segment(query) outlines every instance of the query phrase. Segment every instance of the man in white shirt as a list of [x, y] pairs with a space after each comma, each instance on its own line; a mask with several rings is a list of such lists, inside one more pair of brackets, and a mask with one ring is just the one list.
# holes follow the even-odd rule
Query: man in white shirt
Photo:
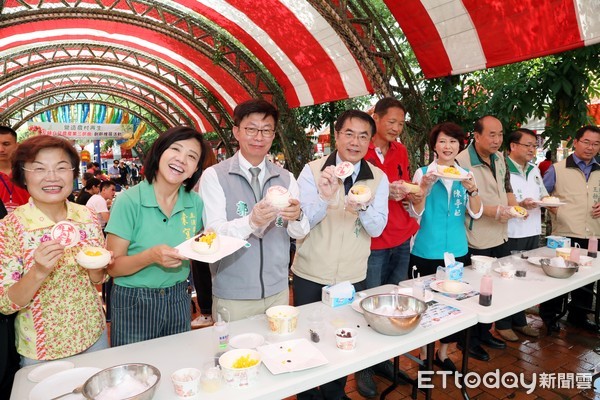
[[[200, 193], [204, 203], [204, 226], [220, 234], [248, 240], [249, 245], [211, 265], [213, 276], [213, 318], [220, 314], [236, 320], [263, 313], [271, 306], [289, 304], [288, 269], [290, 258], [290, 238], [302, 238], [309, 232], [309, 224], [300, 207], [298, 183], [290, 172], [266, 160], [274, 137], [278, 118], [278, 110], [265, 100], [249, 100], [238, 105], [234, 110], [234, 122], [233, 133], [239, 144], [239, 151], [232, 157], [207, 169], [202, 175]], [[289, 191], [291, 198], [287, 207], [278, 209], [265, 199], [268, 189], [274, 186], [282, 186]]]
[[[508, 242], [510, 250], [531, 250], [539, 247], [541, 231], [541, 210], [537, 202], [548, 195], [539, 170], [531, 161], [535, 156], [537, 148], [537, 137], [534, 131], [524, 128], [520, 128], [508, 135], [509, 156], [505, 160], [509, 172], [512, 189], [518, 204], [528, 210], [528, 217], [523, 219], [513, 218], [508, 221]], [[525, 312], [521, 311], [495, 322], [495, 329], [504, 340], [511, 341], [518, 341], [519, 339], [514, 330], [528, 336], [539, 337], [539, 331], [527, 323]]]
[[[323, 287], [346, 281], [352, 283], [357, 292], [366, 289], [367, 263], [371, 250], [371, 239], [382, 234], [388, 219], [389, 181], [384, 172], [364, 159], [376, 127], [375, 121], [367, 114], [358, 110], [347, 110], [338, 117], [335, 124], [336, 151], [328, 157], [310, 162], [303, 169], [298, 179], [301, 192], [301, 203], [311, 226], [310, 233], [299, 243], [293, 266], [294, 304], [298, 306], [320, 301]], [[296, 395], [298, 400], [320, 399], [329, 400], [347, 399], [345, 392], [346, 376]], [[373, 196], [364, 203], [355, 202], [349, 195], [352, 186], [357, 184], [368, 187]], [[353, 172], [342, 179], [335, 175], [336, 167], [345, 162], [351, 164]], [[394, 379], [393, 365], [387, 376]], [[370, 394], [375, 397], [377, 390], [372, 390]], [[387, 369], [385, 364], [377, 370]]]
[[103, 230], [108, 221], [110, 214], [108, 207], [108, 202], [112, 202], [116, 192], [116, 184], [112, 181], [103, 181], [100, 185], [100, 193], [94, 195], [87, 201], [86, 206], [96, 212], [98, 214]]

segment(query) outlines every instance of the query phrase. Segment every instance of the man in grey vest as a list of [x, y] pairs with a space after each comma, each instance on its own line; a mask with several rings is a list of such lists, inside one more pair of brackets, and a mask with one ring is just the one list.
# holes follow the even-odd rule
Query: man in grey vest
[[[232, 321], [263, 313], [271, 306], [289, 304], [288, 269], [290, 258], [290, 238], [302, 239], [309, 231], [309, 224], [300, 207], [298, 183], [290, 172], [266, 160], [275, 135], [279, 111], [267, 101], [254, 99], [241, 103], [234, 110], [234, 122], [233, 133], [239, 144], [239, 150], [233, 157], [209, 168], [202, 175], [199, 192], [204, 201], [204, 226], [224, 235], [237, 237], [248, 241], [250, 245], [211, 265], [213, 276], [213, 300], [212, 315], [216, 318], [218, 314], [229, 316]], [[291, 198], [287, 207], [279, 210], [264, 198], [269, 188], [274, 186], [282, 186], [288, 190]]]
[[[548, 208], [551, 214], [553, 235], [570, 237], [572, 247], [577, 243], [582, 249], [587, 249], [589, 236], [600, 236], [600, 165], [596, 159], [600, 148], [600, 128], [592, 125], [581, 127], [576, 133], [573, 143], [574, 153], [561, 161], [554, 164], [549, 168], [543, 178], [544, 184], [550, 196], [555, 196], [567, 204], [558, 207]], [[591, 292], [595, 283], [586, 285], [589, 291], [583, 288], [571, 291], [571, 302], [567, 322], [590, 331], [597, 332], [599, 328], [596, 324], [588, 320], [587, 314], [592, 305], [593, 299]], [[540, 305], [540, 315], [550, 331], [559, 329], [559, 324], [555, 320], [556, 315], [560, 312], [563, 295]]]

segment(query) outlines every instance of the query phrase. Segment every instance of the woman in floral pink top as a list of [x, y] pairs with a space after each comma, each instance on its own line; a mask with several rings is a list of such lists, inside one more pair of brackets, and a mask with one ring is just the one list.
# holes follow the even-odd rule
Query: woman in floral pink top
[[[23, 367], [41, 361], [58, 359], [84, 352], [108, 347], [104, 315], [95, 285], [103, 282], [106, 277], [106, 269], [87, 270], [78, 265], [74, 257], [83, 248], [89, 246], [104, 246], [104, 238], [97, 218], [94, 213], [85, 207], [66, 200], [72, 189], [72, 181], [79, 172], [79, 157], [72, 145], [64, 139], [50, 136], [34, 136], [21, 143], [14, 155], [12, 173], [14, 184], [28, 189], [31, 197], [28, 203], [19, 207], [0, 223], [0, 312], [4, 314], [18, 313], [15, 323], [18, 350]], [[52, 239], [51, 232], [56, 223], [66, 221], [73, 225], [67, 225], [80, 240], [73, 245], [67, 247], [61, 244], [62, 238]]]

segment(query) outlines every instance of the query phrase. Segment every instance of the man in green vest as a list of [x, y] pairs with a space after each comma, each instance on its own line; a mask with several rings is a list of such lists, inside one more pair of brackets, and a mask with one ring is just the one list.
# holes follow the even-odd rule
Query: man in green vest
[[[482, 217], [476, 220], [468, 216], [466, 217], [467, 234], [469, 245], [469, 255], [482, 255], [500, 258], [511, 254], [508, 245], [507, 222], [512, 216], [510, 211], [511, 207], [517, 204], [510, 181], [510, 175], [503, 156], [499, 151], [503, 141], [503, 125], [495, 116], [487, 115], [476, 121], [474, 128], [474, 141], [455, 158], [460, 166], [472, 172], [478, 185], [479, 193], [484, 208]], [[491, 324], [480, 323], [473, 327], [470, 344], [468, 350], [471, 357], [484, 361], [489, 360], [489, 355], [482, 345], [498, 349], [505, 349], [506, 343], [492, 336], [490, 332]]]
[[[550, 195], [557, 197], [566, 204], [560, 207], [548, 208], [551, 214], [553, 235], [570, 237], [572, 247], [577, 243], [582, 248], [587, 249], [589, 236], [600, 236], [600, 165], [596, 159], [600, 148], [600, 128], [592, 125], [581, 127], [576, 133], [573, 143], [574, 153], [565, 159], [552, 165], [547, 171], [543, 179], [545, 187]], [[592, 305], [593, 295], [582, 288], [571, 292], [571, 301], [567, 321], [573, 325], [595, 332], [599, 329], [597, 325], [587, 319], [587, 311]], [[540, 305], [540, 315], [550, 331], [559, 329], [559, 325], [555, 320], [556, 315], [560, 312], [562, 301], [562, 296]], [[593, 288], [594, 282], [586, 287]]]

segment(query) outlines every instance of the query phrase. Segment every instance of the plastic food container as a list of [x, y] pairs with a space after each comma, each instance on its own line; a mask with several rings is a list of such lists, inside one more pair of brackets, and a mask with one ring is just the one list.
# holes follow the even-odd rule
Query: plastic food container
[[224, 353], [219, 359], [219, 363], [222, 369], [222, 376], [225, 383], [231, 387], [243, 388], [254, 385], [258, 379], [259, 370], [261, 362], [261, 357], [259, 352], [251, 349], [235, 349]]
[[296, 307], [290, 306], [285, 306], [275, 306], [267, 309], [266, 313], [269, 325], [270, 331], [274, 333], [283, 335], [292, 333], [296, 330], [299, 311]]

